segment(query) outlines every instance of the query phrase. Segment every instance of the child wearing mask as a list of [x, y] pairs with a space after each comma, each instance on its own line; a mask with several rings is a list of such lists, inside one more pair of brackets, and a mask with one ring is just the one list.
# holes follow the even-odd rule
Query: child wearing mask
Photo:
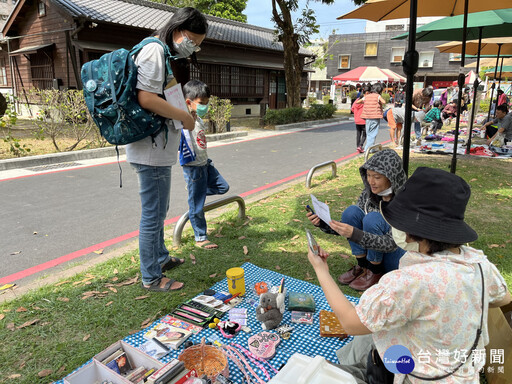
[[229, 190], [229, 185], [213, 165], [207, 154], [207, 147], [204, 123], [202, 119], [208, 112], [208, 105], [211, 94], [207, 84], [197, 80], [191, 80], [184, 85], [183, 90], [187, 106], [192, 114], [196, 116], [194, 131], [183, 131], [180, 147], [180, 163], [183, 167], [184, 178], [187, 185], [189, 210], [189, 219], [194, 231], [196, 246], [200, 248], [210, 250], [218, 248], [218, 245], [209, 241], [207, 235], [207, 227], [203, 209], [207, 195], [224, 194]]

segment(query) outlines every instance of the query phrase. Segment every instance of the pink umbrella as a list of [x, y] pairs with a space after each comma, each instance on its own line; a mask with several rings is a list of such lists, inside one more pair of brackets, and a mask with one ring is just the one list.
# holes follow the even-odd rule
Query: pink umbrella
[[333, 77], [333, 81], [338, 82], [352, 81], [359, 82], [398, 82], [405, 83], [406, 78], [388, 69], [384, 69], [374, 66], [361, 66], [342, 74]]
[[[469, 73], [465, 75], [465, 79], [464, 84], [466, 85], [473, 84], [476, 78], [477, 77], [475, 72], [474, 71], [470, 71]], [[457, 86], [458, 84], [457, 80], [455, 80], [454, 82], [453, 80], [452, 86]]]

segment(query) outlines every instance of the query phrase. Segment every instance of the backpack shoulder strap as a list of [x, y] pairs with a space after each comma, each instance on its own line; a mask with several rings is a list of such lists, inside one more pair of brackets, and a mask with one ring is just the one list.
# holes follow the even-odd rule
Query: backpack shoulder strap
[[144, 39], [130, 50], [130, 54], [136, 57], [143, 47], [150, 43], [156, 43], [160, 44], [163, 48], [164, 52], [164, 58], [166, 65], [166, 74], [173, 72], [170, 65], [170, 60], [174, 60], [175, 58], [171, 53], [169, 47], [165, 44], [159, 39], [156, 37], [152, 36]]

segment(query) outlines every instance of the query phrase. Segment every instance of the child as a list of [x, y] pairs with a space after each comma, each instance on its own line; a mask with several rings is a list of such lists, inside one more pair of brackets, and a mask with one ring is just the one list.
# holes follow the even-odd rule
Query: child
[[229, 185], [212, 164], [212, 160], [208, 158], [204, 123], [202, 119], [208, 112], [208, 107], [209, 99], [211, 95], [208, 86], [202, 82], [197, 80], [191, 80], [184, 85], [183, 90], [187, 105], [192, 114], [196, 115], [195, 128], [190, 133], [189, 141], [185, 138], [187, 132], [183, 132], [185, 137], [182, 141], [187, 140], [188, 148], [191, 152], [195, 153], [195, 157], [184, 160], [183, 151], [183, 146], [180, 144], [180, 163], [183, 167], [184, 178], [187, 184], [189, 211], [189, 219], [194, 231], [195, 236], [196, 246], [200, 248], [210, 250], [218, 248], [218, 245], [209, 241], [207, 237], [207, 227], [203, 209], [205, 204], [206, 196], [226, 193], [229, 189]]
[[356, 125], [356, 141], [357, 151], [360, 153], [364, 152], [363, 147], [366, 141], [365, 120], [361, 116], [363, 108], [363, 104], [356, 103], [360, 98], [369, 94], [372, 89], [368, 86], [364, 86], [364, 96], [361, 91], [361, 96], [356, 99], [351, 108], [354, 115], [354, 121]]
[[441, 128], [443, 124], [441, 116], [441, 111], [443, 108], [441, 101], [439, 100], [434, 102], [434, 107], [426, 114], [421, 126], [426, 127], [429, 123], [431, 128], [432, 133], [435, 134], [437, 130]]

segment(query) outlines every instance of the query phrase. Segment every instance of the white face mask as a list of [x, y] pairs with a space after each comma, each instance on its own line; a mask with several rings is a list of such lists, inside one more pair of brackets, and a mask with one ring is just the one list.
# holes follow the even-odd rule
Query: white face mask
[[376, 194], [379, 196], [388, 196], [392, 194], [393, 192], [392, 187], [391, 187], [387, 189]]
[[397, 229], [393, 227], [391, 227], [393, 240], [395, 241], [396, 245], [406, 251], [412, 251], [419, 252], [419, 243], [417, 242], [409, 242], [409, 244], [406, 240], [406, 233]]

